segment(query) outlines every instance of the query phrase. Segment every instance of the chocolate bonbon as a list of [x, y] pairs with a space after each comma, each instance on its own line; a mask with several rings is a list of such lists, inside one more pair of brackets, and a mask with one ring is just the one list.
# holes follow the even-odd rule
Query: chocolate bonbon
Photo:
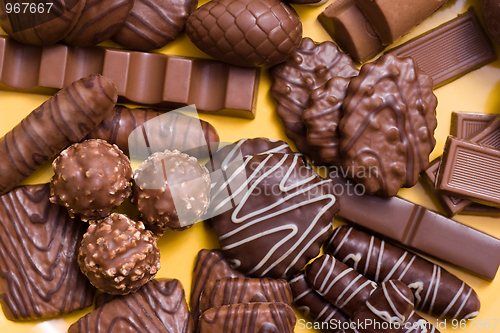
[[[0, 82], [13, 88], [28, 89], [42, 87], [62, 89], [72, 82], [88, 75], [99, 73], [109, 78], [117, 87], [120, 101], [172, 109], [188, 105], [195, 104], [199, 111], [246, 118], [255, 118], [255, 106], [261, 72], [254, 68], [245, 68], [234, 66], [211, 60], [180, 57], [154, 53], [137, 52], [96, 47], [81, 48], [62, 45], [39, 47], [24, 45], [9, 38], [0, 37]], [[85, 58], [85, 62], [78, 60]]]
[[30, 175], [43, 163], [71, 144], [81, 140], [112, 111], [117, 98], [116, 89], [112, 82], [100, 75], [93, 75], [75, 82], [59, 92], [39, 107], [33, 111], [9, 132], [0, 139], [0, 155], [5, 157], [0, 163], [0, 173], [2, 177], [0, 181], [0, 194], [4, 194]]
[[494, 40], [498, 43], [500, 43], [500, 24], [498, 21], [498, 16], [500, 13], [500, 6], [498, 0], [481, 0], [481, 11], [483, 19], [484, 24], [487, 30]]
[[379, 283], [393, 279], [400, 280], [410, 287], [415, 296], [415, 309], [439, 318], [455, 319], [459, 320], [471, 318], [477, 316], [480, 306], [480, 301], [475, 291], [461, 280], [444, 269], [418, 256], [384, 241], [374, 236], [348, 226], [342, 226], [337, 228], [331, 239], [325, 243], [325, 251], [370, 279]]
[[99, 139], [91, 139], [80, 143], [76, 143], [65, 149], [52, 163], [54, 174], [51, 180], [51, 202], [59, 204], [67, 208], [70, 216], [79, 215], [83, 222], [108, 216], [113, 209], [121, 205], [131, 192], [132, 168], [129, 160], [118, 147]]
[[494, 279], [500, 264], [500, 240], [494, 237], [441, 215], [416, 204], [397, 197], [385, 198], [360, 193], [351, 182], [337, 176], [332, 178], [334, 186], [334, 193], [339, 197], [340, 207], [338, 215], [353, 223], [392, 240], [406, 247], [442, 260], [463, 268], [488, 279]]
[[[249, 155], [245, 157], [241, 165], [231, 164], [226, 172], [225, 179], [221, 179], [212, 190], [211, 221], [226, 258], [236, 269], [249, 276], [283, 278], [291, 276], [301, 269], [308, 261], [319, 254], [320, 246], [332, 232], [331, 223], [338, 208], [336, 198], [330, 191], [331, 185], [329, 180], [322, 179], [311, 169], [307, 167], [300, 156], [296, 154], [276, 154]], [[228, 195], [224, 195], [228, 188], [232, 189]]]
[[442, 86], [480, 67], [497, 59], [493, 46], [482, 27], [472, 7], [466, 13], [458, 15], [458, 17], [447, 22], [387, 52], [403, 57], [410, 57], [416, 62], [420, 69], [432, 77], [435, 88]]
[[434, 133], [437, 123], [435, 112], [437, 104], [437, 99], [432, 90], [432, 79], [418, 68], [411, 58], [401, 59], [391, 54], [383, 56], [373, 63], [363, 65], [359, 75], [351, 80], [346, 97], [343, 103], [343, 116], [339, 125], [340, 137], [340, 153], [343, 159], [343, 167], [349, 172], [349, 176], [364, 185], [367, 193], [375, 193], [385, 196], [395, 196], [401, 187], [410, 187], [416, 184], [419, 173], [429, 166], [429, 156], [435, 145]]
[[297, 50], [289, 60], [270, 69], [274, 82], [271, 88], [271, 95], [278, 103], [276, 112], [283, 122], [285, 133], [296, 145], [299, 151], [310, 156], [316, 164], [321, 160], [317, 152], [307, 143], [307, 130], [302, 121], [302, 114], [307, 107], [311, 92], [324, 84], [331, 78], [335, 76], [350, 78], [356, 76], [358, 72], [349, 56], [343, 54], [333, 42], [315, 43], [311, 38], [304, 38]]
[[0, 197], [0, 292], [2, 296], [0, 300], [5, 317], [10, 320], [31, 320], [58, 316], [91, 306], [95, 290], [80, 271], [74, 254], [78, 248], [86, 225], [70, 218], [64, 207], [49, 202], [50, 190], [48, 184], [19, 187]]
[[145, 228], [143, 223], [132, 220], [123, 214], [114, 213], [106, 218], [92, 222], [84, 236], [78, 252], [78, 262], [82, 271], [96, 288], [106, 293], [118, 295], [124, 295], [134, 292], [154, 277], [160, 267], [160, 256], [156, 241], [151, 232]]
[[216, 59], [235, 65], [252, 67], [263, 66], [272, 66], [284, 61], [292, 55], [300, 44], [302, 36], [302, 24], [299, 17], [293, 8], [278, 0], [213, 0], [201, 6], [189, 16], [186, 27], [186, 32], [192, 42], [203, 51]]

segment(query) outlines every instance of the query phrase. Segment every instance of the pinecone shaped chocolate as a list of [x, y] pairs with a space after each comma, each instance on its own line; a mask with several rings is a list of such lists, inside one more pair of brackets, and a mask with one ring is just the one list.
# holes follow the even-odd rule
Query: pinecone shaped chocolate
[[160, 256], [156, 241], [151, 231], [147, 230], [142, 222], [137, 222], [122, 214], [114, 213], [103, 219], [92, 222], [83, 237], [78, 256], [78, 262], [82, 271], [94, 286], [105, 293], [117, 295], [125, 295], [136, 291], [155, 276], [160, 267]]
[[96, 219], [108, 216], [112, 210], [120, 205], [131, 193], [132, 168], [128, 158], [116, 145], [112, 145], [103, 140], [97, 139], [91, 139], [83, 142], [74, 144], [63, 151], [54, 161], [52, 165], [54, 172], [50, 185], [51, 195], [50, 201], [66, 207], [70, 216], [80, 215], [82, 220]]
[[302, 35], [302, 24], [294, 9], [279, 0], [213, 0], [200, 7], [192, 13], [187, 22], [186, 31], [192, 42], [204, 52], [217, 59], [231, 64], [250, 67], [271, 66], [283, 62], [296, 51], [301, 41]]

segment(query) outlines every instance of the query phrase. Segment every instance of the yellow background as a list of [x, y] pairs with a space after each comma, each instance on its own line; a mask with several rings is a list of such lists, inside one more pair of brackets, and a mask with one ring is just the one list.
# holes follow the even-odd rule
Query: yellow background
[[[441, 154], [450, 127], [450, 115], [452, 111], [463, 111], [500, 113], [500, 61], [496, 61], [457, 80], [434, 91], [438, 98], [437, 118], [439, 123], [436, 132], [437, 144], [432, 154], [431, 159]], [[197, 223], [193, 228], [182, 232], [168, 232], [158, 241], [161, 252], [161, 268], [157, 277], [179, 278], [189, 295], [192, 273], [197, 252], [201, 249], [218, 247], [218, 242], [213, 232], [202, 223]], [[256, 137], [260, 136], [285, 140], [291, 143], [285, 136], [279, 119], [274, 112], [275, 104], [269, 93], [271, 82], [268, 72], [263, 70], [257, 105], [257, 116], [255, 120], [249, 120], [207, 115], [199, 116], [214, 125], [218, 131], [222, 141], [231, 142], [244, 137]], [[445, 268], [461, 278], [475, 289], [479, 296], [482, 304], [480, 313], [475, 322], [469, 322], [464, 332], [500, 332], [500, 321], [493, 331], [494, 319], [500, 319], [500, 277], [491, 282], [486, 281], [449, 265], [443, 264]], [[10, 90], [0, 86], [0, 135], [5, 134], [33, 109], [45, 101], [49, 96], [29, 94]], [[88, 312], [91, 308], [51, 320], [20, 323], [9, 322], [0, 312], [0, 332], [41, 332], [66, 332], [69, 325]], [[472, 5], [480, 16], [480, 0], [451, 0], [448, 4], [439, 10], [400, 41], [404, 41], [455, 17]], [[304, 26], [304, 36], [310, 37], [319, 42], [331, 39], [316, 20], [317, 15], [333, 1], [331, 0], [319, 7], [294, 5], [301, 18]], [[414, 188], [400, 190], [400, 196], [434, 210], [442, 211], [421, 180]], [[500, 219], [496, 218], [464, 216], [458, 215], [456, 220], [500, 238]], [[192, 44], [185, 35], [159, 51], [163, 53], [200, 57], [207, 57]], [[52, 171], [48, 162], [24, 183], [42, 183], [50, 181]], [[447, 329], [440, 328], [440, 332], [451, 332], [451, 322], [447, 322]], [[488, 319], [491, 325], [489, 329], [478, 326], [483, 323]], [[295, 328], [297, 333], [307, 333], [316, 331]], [[500, 46], [496, 45], [497, 54], [500, 54]], [[435, 324], [436, 320], [425, 316]], [[336, 226], [342, 222], [335, 220]], [[208, 1], [202, 0], [200, 5]], [[114, 45], [107, 41], [106, 45]], [[299, 319], [303, 317], [297, 312]]]

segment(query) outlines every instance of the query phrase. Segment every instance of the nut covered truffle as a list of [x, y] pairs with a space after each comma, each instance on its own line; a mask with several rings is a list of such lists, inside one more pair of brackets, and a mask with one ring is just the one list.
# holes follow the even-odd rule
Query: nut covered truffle
[[162, 153], [155, 153], [142, 163], [134, 173], [132, 201], [140, 212], [142, 219], [156, 234], [161, 235], [166, 229], [181, 230], [189, 229], [207, 210], [210, 200], [210, 178], [208, 170], [197, 162], [196, 158], [175, 150], [171, 152], [167, 150]]
[[132, 170], [129, 159], [116, 145], [112, 145], [103, 140], [94, 139], [73, 145], [61, 152], [60, 156], [56, 158], [52, 165], [54, 172], [50, 185], [51, 195], [50, 201], [66, 207], [71, 217], [79, 214], [83, 221], [105, 217], [109, 215], [111, 210], [119, 206], [131, 193], [131, 186]]
[[83, 237], [78, 256], [78, 262], [82, 271], [89, 279], [91, 284], [103, 292], [116, 295], [125, 295], [136, 291], [155, 276], [160, 267], [160, 256], [156, 241], [151, 231], [147, 230], [142, 222], [137, 222], [122, 214], [114, 213], [106, 218], [92, 222]]

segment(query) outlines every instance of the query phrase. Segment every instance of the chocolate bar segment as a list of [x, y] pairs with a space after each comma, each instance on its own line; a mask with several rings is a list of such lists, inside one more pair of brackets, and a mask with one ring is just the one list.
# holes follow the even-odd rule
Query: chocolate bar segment
[[451, 117], [450, 131], [450, 135], [455, 136], [461, 139], [466, 139], [478, 133], [488, 126], [489, 123], [499, 116], [492, 114], [481, 113], [465, 112], [459, 112], [453, 111]]
[[70, 218], [65, 208], [49, 202], [50, 193], [49, 184], [19, 187], [0, 197], [0, 295], [0, 302], [6, 318], [10, 320], [31, 320], [58, 316], [91, 306], [95, 290], [84, 275], [80, 271], [76, 258], [76, 253], [86, 227], [84, 223]]
[[455, 80], [456, 79], [497, 59], [496, 54], [490, 41], [482, 27], [472, 7], [465, 13], [460, 15], [456, 18], [441, 25], [419, 36], [388, 52], [401, 57], [411, 57], [423, 71], [430, 75], [434, 82], [434, 88], [437, 88]]

